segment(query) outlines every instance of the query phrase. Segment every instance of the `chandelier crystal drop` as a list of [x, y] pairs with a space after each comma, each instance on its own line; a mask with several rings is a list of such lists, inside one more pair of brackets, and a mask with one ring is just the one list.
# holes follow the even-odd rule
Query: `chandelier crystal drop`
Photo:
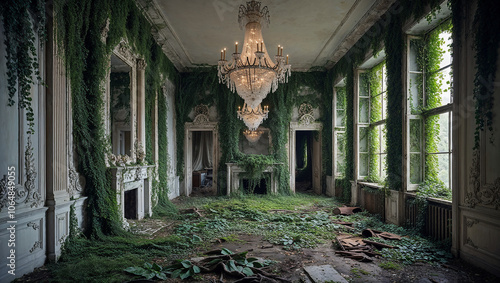
[[283, 47], [278, 46], [274, 63], [270, 58], [263, 40], [261, 29], [263, 24], [269, 25], [269, 12], [267, 6], [261, 9], [261, 3], [256, 1], [246, 2], [246, 6], [240, 5], [238, 17], [240, 28], [245, 27], [245, 39], [240, 53], [238, 53], [238, 43], [235, 44], [235, 51], [228, 62], [226, 59], [226, 49], [221, 50], [221, 58], [218, 63], [218, 71], [219, 83], [225, 84], [232, 92], [236, 91], [253, 110], [259, 105], [269, 92], [275, 92], [278, 87], [278, 83], [284, 83], [288, 82], [288, 78], [291, 74], [291, 66], [288, 62], [288, 55], [283, 57]]
[[264, 132], [263, 130], [254, 130], [252, 131], [247, 129], [243, 131], [243, 133], [247, 139], [250, 143], [254, 143], [258, 141], [259, 140], [261, 136]]
[[244, 105], [242, 109], [239, 108], [237, 112], [238, 118], [244, 122], [248, 129], [252, 131], [256, 130], [263, 121], [264, 120], [268, 118], [268, 106], [264, 106], [264, 109], [260, 104], [255, 108], [251, 108], [248, 104], [244, 103]]

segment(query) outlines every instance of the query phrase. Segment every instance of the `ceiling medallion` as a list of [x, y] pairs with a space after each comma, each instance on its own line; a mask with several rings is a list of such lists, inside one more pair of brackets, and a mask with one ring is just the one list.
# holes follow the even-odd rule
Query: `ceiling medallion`
[[249, 130], [253, 131], [257, 129], [258, 127], [263, 121], [264, 120], [268, 118], [268, 106], [264, 106], [264, 108], [262, 108], [260, 104], [255, 108], [251, 108], [248, 104], [244, 103], [242, 110], [239, 106], [237, 112], [238, 118], [243, 121], [248, 128]]
[[261, 136], [264, 132], [263, 130], [249, 130], [247, 129], [243, 131], [243, 133], [247, 139], [250, 143], [254, 143], [258, 141], [259, 140]]
[[291, 66], [288, 62], [288, 55], [283, 56], [283, 47], [278, 45], [274, 63], [268, 54], [261, 32], [262, 24], [270, 24], [268, 7], [266, 6], [261, 9], [261, 3], [256, 1], [251, 1], [239, 7], [238, 21], [241, 29], [245, 25], [245, 36], [242, 48], [241, 53], [238, 53], [238, 42], [235, 43], [235, 51], [228, 62], [226, 59], [226, 47], [221, 52], [221, 57], [218, 63], [218, 71], [219, 83], [224, 83], [232, 92], [236, 91], [245, 101], [250, 107], [254, 109], [259, 105], [269, 92], [275, 92], [278, 87], [278, 83], [284, 83], [288, 82], [288, 78], [291, 74]]

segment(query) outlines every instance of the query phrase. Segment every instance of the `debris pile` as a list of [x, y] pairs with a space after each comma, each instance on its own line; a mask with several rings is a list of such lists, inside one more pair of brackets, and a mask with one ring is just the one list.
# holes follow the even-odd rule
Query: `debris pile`
[[382, 255], [377, 251], [383, 248], [388, 248], [393, 249], [398, 247], [366, 239], [364, 238], [381, 238], [389, 240], [400, 240], [401, 236], [395, 234], [369, 229], [362, 230], [361, 236], [358, 235], [342, 234], [336, 237], [335, 241], [339, 246], [341, 250], [336, 252], [336, 254], [360, 261], [365, 262], [373, 262], [372, 258]]

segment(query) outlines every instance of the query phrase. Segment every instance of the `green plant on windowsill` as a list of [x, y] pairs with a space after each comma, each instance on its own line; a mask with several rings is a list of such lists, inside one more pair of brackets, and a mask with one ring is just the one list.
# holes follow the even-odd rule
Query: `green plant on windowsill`
[[420, 184], [417, 190], [416, 194], [418, 197], [427, 198], [429, 197], [442, 199], [451, 201], [452, 194], [451, 191], [442, 181], [438, 180], [427, 180]]

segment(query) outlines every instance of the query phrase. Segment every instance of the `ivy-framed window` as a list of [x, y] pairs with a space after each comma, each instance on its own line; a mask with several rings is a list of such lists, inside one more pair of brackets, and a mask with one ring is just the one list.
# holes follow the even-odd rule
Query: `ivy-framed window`
[[334, 146], [335, 168], [334, 167], [335, 176], [339, 177], [343, 177], [345, 172], [346, 138], [345, 130], [346, 124], [346, 91], [345, 84], [342, 80], [334, 89], [334, 108], [333, 110], [335, 114], [334, 127]]
[[359, 112], [358, 120], [359, 130], [358, 134], [359, 140], [358, 142], [359, 162], [358, 178], [377, 183], [382, 183], [386, 176], [386, 158], [387, 154], [386, 147], [386, 130], [387, 106], [387, 80], [386, 76], [385, 63], [382, 62], [368, 70], [365, 70], [359, 74], [359, 90], [358, 94]]
[[[436, 28], [420, 36], [408, 36], [408, 97], [410, 109], [408, 138], [409, 142], [409, 190], [419, 187], [433, 188], [434, 192], [442, 189], [450, 191], [452, 176], [452, 107], [453, 99], [452, 86], [453, 82], [452, 59], [452, 48], [451, 21], [447, 20]], [[436, 195], [444, 195], [450, 195], [442, 192]]]

